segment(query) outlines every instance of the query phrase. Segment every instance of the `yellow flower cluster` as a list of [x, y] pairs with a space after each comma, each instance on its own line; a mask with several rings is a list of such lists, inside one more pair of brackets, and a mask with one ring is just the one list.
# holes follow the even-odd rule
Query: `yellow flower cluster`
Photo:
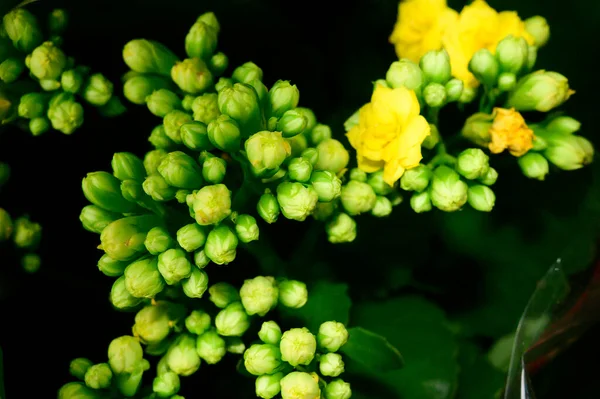
[[359, 123], [350, 130], [347, 134], [350, 144], [357, 152], [358, 167], [369, 174], [383, 169], [383, 177], [385, 182], [392, 185], [401, 178], [405, 170], [418, 166], [422, 158], [421, 145], [430, 132], [430, 126], [424, 117], [420, 115], [420, 107], [416, 94], [412, 91], [403, 87], [392, 89], [378, 85], [372, 95], [371, 102], [362, 107], [359, 112]]
[[445, 0], [402, 0], [399, 6], [399, 17], [389, 41], [395, 46], [398, 57], [410, 59], [417, 63], [423, 55], [429, 51], [445, 48], [450, 57], [453, 76], [464, 81], [467, 87], [476, 87], [478, 82], [468, 69], [468, 65], [473, 55], [479, 50], [484, 48], [494, 52], [497, 44], [508, 35], [525, 38], [530, 44], [534, 44], [534, 38], [525, 30], [525, 25], [516, 12], [510, 11], [498, 12], [492, 8], [483, 0], [476, 0], [471, 4], [464, 7], [460, 14], [448, 7]]

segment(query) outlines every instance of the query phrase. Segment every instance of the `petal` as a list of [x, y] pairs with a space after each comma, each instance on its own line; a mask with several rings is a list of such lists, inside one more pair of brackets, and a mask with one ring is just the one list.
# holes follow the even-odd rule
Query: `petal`
[[364, 157], [360, 155], [357, 155], [358, 168], [362, 170], [367, 173], [372, 173], [376, 172], [380, 170], [384, 167], [384, 162], [380, 161], [374, 161]]
[[402, 87], [394, 89], [385, 88], [381, 87], [376, 89], [372, 97], [373, 108], [377, 113], [377, 115], [382, 117], [381, 121], [388, 121], [390, 117], [395, 120], [395, 124], [404, 125], [413, 117], [419, 115], [420, 111], [420, 106], [418, 100], [414, 91]]
[[388, 185], [393, 186], [402, 176], [405, 170], [399, 163], [398, 161], [393, 161], [385, 164], [383, 176], [383, 179]]
[[351, 145], [354, 149], [358, 149], [359, 148], [360, 140], [360, 130], [359, 126], [354, 126], [350, 131], [346, 133], [346, 137], [347, 137]]

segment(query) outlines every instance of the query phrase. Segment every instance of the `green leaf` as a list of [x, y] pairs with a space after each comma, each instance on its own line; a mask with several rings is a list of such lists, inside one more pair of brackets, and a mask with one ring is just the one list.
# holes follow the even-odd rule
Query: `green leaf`
[[291, 309], [280, 306], [280, 311], [282, 318], [299, 322], [315, 334], [318, 332], [319, 327], [323, 322], [330, 321], [336, 321], [347, 325], [349, 321], [349, 316], [351, 305], [352, 304], [347, 292], [349, 287], [345, 284], [320, 281], [308, 288], [308, 301], [301, 309]]
[[496, 399], [503, 388], [505, 380], [505, 374], [501, 372], [492, 366], [483, 352], [475, 344], [468, 342], [463, 342], [460, 346], [460, 354], [459, 359], [461, 371], [460, 371], [458, 389], [456, 399]]
[[353, 327], [348, 330], [349, 334], [349, 338], [346, 344], [339, 350], [349, 358], [372, 370], [379, 372], [385, 372], [397, 370], [403, 367], [404, 362], [399, 351], [393, 346], [382, 336], [360, 327]]
[[406, 365], [400, 370], [384, 372], [373, 374], [379, 382], [391, 387], [401, 399], [451, 399], [456, 389], [459, 369], [457, 359], [458, 347], [454, 334], [450, 329], [443, 311], [435, 305], [420, 297], [402, 297], [380, 302], [371, 301], [354, 304], [351, 318], [353, 324], [370, 330], [386, 338], [390, 344], [401, 351]]

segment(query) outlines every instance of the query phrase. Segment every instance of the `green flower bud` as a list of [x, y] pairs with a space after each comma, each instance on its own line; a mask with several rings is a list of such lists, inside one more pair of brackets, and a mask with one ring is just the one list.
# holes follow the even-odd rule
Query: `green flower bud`
[[319, 398], [321, 397], [321, 393], [318, 382], [318, 378], [313, 377], [310, 373], [294, 371], [282, 378], [280, 382], [282, 399], [308, 399]]
[[153, 200], [158, 201], [168, 201], [174, 198], [177, 192], [176, 188], [170, 186], [162, 176], [154, 174], [146, 177], [143, 184], [143, 188], [144, 192], [150, 196]]
[[342, 356], [336, 353], [326, 353], [328, 354], [321, 355], [319, 359], [319, 368], [320, 372], [323, 376], [332, 377], [336, 377], [344, 372], [344, 363], [342, 359]]
[[193, 120], [191, 116], [185, 112], [178, 110], [172, 110], [165, 116], [163, 122], [166, 135], [174, 142], [178, 144], [182, 144], [182, 141], [180, 133], [180, 129], [182, 125], [192, 122]]
[[150, 257], [148, 258], [143, 258], [132, 263], [124, 271], [126, 289], [136, 298], [153, 298], [165, 288], [165, 282], [158, 268], [158, 262], [156, 257]]
[[104, 228], [101, 234], [101, 241], [102, 249], [112, 258], [116, 260], [128, 261], [134, 259], [146, 251], [144, 244], [147, 233], [151, 228], [160, 223], [158, 218], [153, 215], [143, 215], [127, 217], [114, 221]]
[[410, 90], [416, 90], [420, 88], [423, 83], [424, 79], [423, 73], [417, 64], [407, 59], [401, 59], [400, 61], [396, 61], [391, 64], [386, 74], [386, 80], [392, 88], [405, 87]]
[[143, 350], [138, 340], [131, 336], [126, 335], [113, 339], [111, 342], [108, 349], [108, 359], [110, 367], [115, 374], [129, 373], [133, 373], [142, 361], [143, 359]]
[[237, 216], [235, 223], [235, 227], [236, 233], [240, 241], [244, 243], [247, 243], [258, 240], [259, 236], [259, 228], [257, 224], [256, 220], [253, 216], [244, 214]]
[[98, 399], [97, 393], [80, 382], [71, 382], [66, 384], [61, 387], [58, 393], [58, 399]]
[[13, 234], [13, 242], [18, 248], [25, 249], [36, 249], [41, 239], [42, 228], [40, 224], [30, 221], [28, 216], [23, 216], [18, 218], [14, 221]]
[[489, 186], [494, 185], [497, 180], [498, 176], [498, 172], [493, 168], [490, 167], [487, 173], [481, 178], [479, 180], [481, 183]]
[[180, 98], [176, 94], [169, 90], [165, 89], [160, 89], [153, 91], [150, 95], [146, 97], [146, 104], [151, 113], [156, 116], [160, 117], [164, 117], [170, 112], [181, 108], [181, 102]]
[[182, 143], [188, 148], [192, 150], [198, 151], [203, 150], [209, 150], [213, 148], [213, 147], [209, 139], [207, 127], [204, 123], [193, 121], [195, 122], [186, 123], [181, 126], [179, 132], [181, 139]]
[[105, 105], [110, 99], [113, 93], [113, 84], [103, 75], [99, 73], [91, 75], [86, 85], [83, 90], [82, 95], [85, 100], [92, 105], [97, 106]]
[[198, 20], [190, 29], [185, 39], [185, 48], [186, 54], [190, 57], [195, 57], [199, 59], [209, 59], [214, 52], [217, 46], [218, 29], [203, 21]]
[[420, 60], [420, 67], [427, 81], [441, 84], [445, 84], [451, 77], [451, 70], [449, 54], [444, 50], [438, 50], [440, 51], [433, 50], [425, 54]]
[[70, 363], [69, 370], [70, 374], [78, 379], [83, 380], [88, 369], [93, 366], [93, 362], [86, 358], [75, 358]]
[[39, 80], [40, 87], [45, 91], [53, 91], [57, 90], [61, 87], [61, 83], [58, 80], [50, 79]]
[[259, 337], [264, 343], [279, 346], [280, 341], [282, 336], [282, 333], [280, 328], [275, 321], [268, 321], [263, 323], [260, 330], [258, 334]]
[[245, 145], [246, 155], [256, 175], [261, 176], [277, 170], [291, 153], [290, 145], [284, 140], [280, 132], [261, 131], [253, 135], [245, 141]]
[[126, 180], [130, 179], [142, 182], [144, 180], [146, 173], [142, 160], [134, 154], [127, 152], [114, 153], [111, 163], [114, 176], [121, 180]]
[[489, 156], [484, 153], [481, 149], [469, 148], [460, 153], [457, 159], [457, 171], [464, 177], [470, 180], [473, 180], [481, 178], [488, 172], [489, 166]]
[[286, 307], [296, 309], [303, 307], [306, 303], [308, 299], [308, 293], [307, 288], [305, 283], [299, 281], [293, 280], [286, 280], [279, 283], [279, 303]]
[[10, 57], [0, 63], [0, 80], [7, 84], [15, 81], [18, 79], [25, 69], [25, 65], [23, 60], [19, 58], [15, 57]]
[[201, 269], [206, 267], [210, 262], [210, 260], [206, 255], [203, 249], [195, 252], [194, 257], [194, 264]]
[[468, 67], [470, 72], [484, 85], [488, 87], [492, 87], [495, 86], [500, 70], [500, 66], [495, 56], [487, 49], [479, 49], [473, 56]]
[[120, 276], [113, 284], [111, 290], [109, 299], [111, 303], [115, 308], [119, 310], [126, 311], [130, 310], [138, 306], [143, 300], [143, 298], [137, 298], [131, 295], [127, 289], [125, 283], [125, 276]]
[[196, 350], [196, 341], [193, 335], [184, 333], [178, 336], [169, 349], [166, 355], [167, 359], [167, 364], [170, 370], [181, 376], [189, 376], [195, 373], [199, 369], [201, 361]]
[[341, 201], [344, 208], [345, 208], [349, 215], [356, 215], [368, 212], [374, 207], [376, 200], [376, 195], [373, 189], [369, 184], [351, 180], [341, 189]]
[[254, 344], [244, 352], [244, 365], [247, 371], [251, 374], [257, 376], [268, 374], [272, 374], [278, 371], [282, 367], [280, 350], [277, 346], [266, 344]]
[[211, 325], [211, 318], [209, 314], [203, 311], [199, 310], [194, 310], [186, 317], [185, 321], [185, 325], [188, 331], [193, 334], [200, 335], [209, 329]]
[[38, 136], [46, 132], [50, 129], [50, 122], [47, 118], [43, 117], [38, 118], [30, 119], [29, 128], [33, 136]]
[[143, 344], [155, 344], [160, 342], [168, 336], [171, 330], [171, 323], [169, 315], [169, 304], [165, 302], [157, 302], [157, 305], [150, 305], [143, 308], [135, 315], [135, 323], [133, 327], [133, 334], [140, 339]]
[[[216, 224], [228, 217], [231, 213], [231, 193], [223, 183], [202, 187], [193, 197], [192, 207], [195, 217], [197, 223], [202, 226]], [[211, 249], [216, 250], [216, 248]]]
[[393, 206], [391, 201], [387, 198], [383, 196], [377, 196], [375, 204], [372, 210], [371, 209], [371, 214], [376, 217], [386, 217], [390, 215], [392, 211]]
[[460, 179], [460, 176], [453, 170], [446, 166], [439, 166], [434, 172], [434, 176], [431, 185], [431, 189], [430, 193], [432, 204], [442, 211], [451, 212], [459, 210], [467, 201], [467, 195], [468, 187], [466, 183]]
[[464, 82], [459, 79], [453, 78], [446, 83], [445, 88], [447, 98], [447, 102], [454, 102], [459, 101], [462, 95], [464, 88]]
[[297, 107], [299, 100], [300, 93], [296, 85], [292, 85], [289, 81], [279, 80], [270, 88], [269, 95], [270, 115], [280, 118], [286, 111], [291, 110]]
[[284, 375], [282, 372], [271, 375], [262, 375], [257, 378], [255, 382], [255, 390], [256, 396], [265, 399], [272, 399], [280, 393], [281, 389], [280, 382]]
[[171, 77], [180, 89], [188, 93], [197, 94], [207, 90], [213, 83], [213, 76], [206, 63], [199, 58], [189, 58], [175, 64], [171, 70]]
[[494, 192], [488, 187], [484, 185], [477, 185], [469, 187], [468, 192], [468, 204], [476, 210], [483, 212], [489, 212], [493, 209], [495, 202], [496, 198]]
[[128, 265], [128, 263], [112, 259], [108, 255], [104, 254], [99, 260], [97, 265], [99, 270], [105, 275], [109, 277], [119, 277], [123, 274], [125, 269]]
[[71, 94], [67, 93], [61, 93], [50, 102], [47, 114], [48, 118], [51, 122], [53, 129], [57, 130], [68, 135], [72, 133], [83, 124], [84, 112], [82, 105], [75, 101]]
[[[74, 94], [78, 93], [83, 86], [85, 79], [83, 72], [79, 69], [70, 69], [65, 71], [61, 75], [61, 81], [60, 79], [62, 89], [66, 92], [69, 92]], [[143, 104], [145, 97], [151, 93], [147, 93], [142, 100], [141, 104]]]
[[325, 203], [319, 202], [315, 208], [312, 215], [315, 220], [324, 222], [328, 220], [334, 214], [337, 209], [338, 205], [336, 202], [327, 202]]
[[349, 335], [347, 330], [342, 323], [334, 321], [327, 321], [320, 325], [317, 337], [319, 348], [328, 352], [336, 352], [347, 342]]
[[38, 80], [57, 80], [61, 75], [66, 65], [66, 57], [60, 48], [56, 47], [52, 42], [46, 42], [35, 48], [31, 54], [30, 67], [31, 72]]
[[207, 129], [210, 143], [220, 150], [228, 152], [234, 152], [238, 150], [241, 144], [241, 132], [238, 123], [227, 115], [221, 115], [210, 122]]
[[498, 89], [502, 92], [507, 92], [512, 90], [516, 87], [517, 83], [517, 78], [515, 74], [514, 73], [510, 73], [504, 72], [505, 73], [501, 73], [498, 79]]
[[225, 177], [226, 171], [226, 167], [227, 163], [224, 159], [217, 157], [211, 157], [206, 159], [203, 163], [202, 168], [202, 173], [205, 180], [210, 183], [215, 184], [221, 183]]
[[367, 182], [367, 173], [358, 168], [354, 168], [350, 170], [349, 179], [361, 182]]
[[278, 121], [276, 128], [277, 130], [282, 132], [283, 137], [290, 138], [302, 133], [305, 131], [307, 124], [307, 120], [303, 113], [299, 111], [293, 109], [285, 112]]
[[196, 341], [196, 349], [199, 356], [203, 360], [208, 364], [216, 364], [224, 357], [227, 352], [226, 347], [226, 341], [213, 330], [209, 330], [198, 337]]
[[534, 40], [535, 46], [539, 48], [545, 46], [548, 41], [550, 37], [550, 29], [547, 21], [544, 17], [540, 16], [534, 16], [525, 20], [525, 28], [528, 33], [532, 36]]
[[575, 170], [591, 163], [594, 156], [594, 149], [591, 143], [586, 139], [580, 136], [572, 135], [565, 135], [560, 133], [549, 132], [539, 135], [548, 142], [548, 148], [543, 152], [546, 159], [559, 168], [565, 170]]
[[425, 165], [421, 164], [416, 167], [405, 171], [401, 179], [400, 184], [401, 188], [406, 191], [412, 191], [421, 192], [425, 190], [429, 184], [432, 176], [432, 172], [430, 168]]
[[85, 229], [91, 232], [100, 234], [104, 228], [114, 221], [121, 218], [121, 214], [111, 212], [94, 205], [87, 205], [82, 210], [79, 219]]
[[538, 49], [538, 47], [534, 46], [528, 46], [528, 52], [527, 71], [529, 72], [533, 70], [537, 61]]
[[33, 274], [39, 270], [41, 266], [41, 259], [39, 255], [31, 253], [24, 255], [21, 259], [21, 265], [23, 269], [26, 273]]
[[334, 244], [352, 242], [356, 237], [356, 222], [352, 217], [344, 213], [337, 213], [326, 225], [326, 231], [330, 242]]
[[161, 149], [157, 149], [148, 152], [145, 154], [143, 164], [144, 162], [144, 167], [148, 176], [158, 174], [158, 168], [163, 158], [167, 156], [167, 152]]
[[209, 289], [210, 299], [217, 307], [222, 309], [226, 307], [232, 303], [240, 300], [240, 297], [236, 288], [231, 285], [230, 283], [221, 282], [212, 285]]
[[312, 169], [312, 165], [309, 160], [303, 157], [292, 158], [288, 165], [288, 174], [290, 179], [300, 182], [307, 182], [311, 177]]
[[177, 231], [177, 241], [184, 250], [188, 252], [193, 252], [200, 248], [206, 243], [207, 233], [205, 229], [197, 224], [198, 223], [188, 224], [189, 225], [184, 226]]
[[199, 187], [203, 184], [201, 169], [195, 160], [183, 152], [179, 151], [175, 151], [169, 153], [161, 162], [158, 167], [158, 171], [160, 174], [170, 186], [187, 189], [194, 189]]
[[260, 198], [257, 204], [257, 211], [259, 215], [264, 220], [268, 223], [271, 224], [276, 222], [280, 213], [280, 208], [276, 198], [269, 190], [263, 194]]
[[41, 43], [43, 39], [43, 35], [38, 24], [36, 17], [24, 8], [18, 7], [3, 16], [3, 27], [6, 34], [12, 42], [14, 47], [18, 50], [25, 53], [29, 53]]
[[436, 108], [440, 108], [447, 103], [447, 96], [446, 91], [444, 86], [438, 83], [429, 83], [423, 91], [423, 95], [425, 102], [429, 107]]
[[327, 170], [337, 174], [347, 166], [349, 161], [349, 154], [341, 142], [334, 139], [329, 139], [321, 142], [317, 145], [318, 156], [318, 160], [315, 166], [315, 170]]
[[159, 398], [170, 398], [178, 392], [180, 388], [180, 379], [177, 373], [171, 372], [167, 372], [154, 378], [152, 386], [154, 394], [155, 392]]
[[341, 379], [338, 378], [328, 383], [325, 389], [325, 395], [327, 399], [350, 399], [352, 394], [351, 388], [349, 383], [345, 382]]
[[332, 133], [331, 128], [327, 125], [322, 124], [318, 124], [311, 130], [311, 141], [313, 145], [317, 145], [323, 141], [328, 140], [332, 138]]
[[478, 88], [464, 87], [460, 98], [459, 101], [460, 104], [468, 104], [474, 101], [477, 96], [478, 92]]
[[314, 359], [317, 343], [316, 338], [307, 328], [303, 327], [304, 328], [293, 328], [283, 333], [280, 343], [281, 359], [286, 362], [295, 367], [299, 365], [307, 365]]
[[209, 67], [215, 76], [222, 75], [229, 65], [229, 60], [227, 56], [222, 52], [218, 52], [212, 56], [208, 63]]
[[[158, 257], [158, 270], [168, 285], [174, 285], [183, 279], [190, 277], [192, 270], [192, 266], [186, 254], [182, 249], [170, 249], [162, 253]], [[178, 235], [178, 242], [179, 240], [179, 233]]]
[[140, 388], [144, 371], [146, 371], [149, 367], [149, 363], [144, 358], [138, 365], [132, 373], [115, 373], [116, 381], [116, 387], [120, 393], [127, 397], [131, 397], [135, 395]]
[[262, 118], [258, 94], [251, 86], [240, 83], [235, 83], [232, 87], [228, 88], [227, 87], [218, 92], [218, 107], [220, 112], [229, 116], [236, 121], [242, 130], [243, 136], [247, 136], [262, 129]]
[[124, 96], [132, 103], [140, 105], [146, 104], [146, 98], [156, 91], [163, 89], [169, 89], [173, 85], [166, 79], [160, 76], [141, 75], [130, 78], [126, 81], [123, 87]]
[[172, 148], [176, 146], [176, 143], [167, 135], [165, 127], [163, 124], [154, 127], [148, 139], [148, 140], [152, 145], [155, 149], [163, 149], [167, 150]]
[[569, 87], [567, 78], [560, 74], [555, 72], [548, 72], [541, 70], [530, 74], [520, 79], [516, 87], [509, 95], [506, 106], [508, 108], [514, 108], [518, 111], [532, 111], [547, 112], [563, 104], [574, 93]]
[[262, 69], [252, 62], [246, 62], [234, 70], [232, 75], [232, 79], [237, 82], [249, 84], [251, 81], [256, 80], [262, 81], [263, 77], [263, 73]]
[[12, 219], [6, 210], [0, 207], [0, 242], [7, 241], [11, 236], [13, 232], [14, 225]]
[[432, 206], [431, 199], [430, 195], [428, 191], [424, 191], [422, 192], [417, 192], [412, 195], [410, 201], [410, 205], [414, 212], [419, 213], [428, 212], [432, 210]]
[[229, 337], [242, 336], [249, 327], [250, 325], [250, 319], [241, 302], [233, 302], [219, 312], [214, 320], [218, 335]]
[[206, 291], [208, 287], [208, 275], [203, 271], [197, 268], [193, 268], [190, 277], [182, 281], [182, 287], [185, 295], [190, 298], [201, 298]]
[[258, 276], [253, 279], [245, 280], [240, 290], [240, 296], [242, 304], [248, 315], [252, 315], [257, 314], [262, 317], [277, 305], [279, 291], [273, 277], [268, 277]]
[[394, 191], [393, 187], [388, 184], [384, 181], [383, 175], [383, 171], [379, 171], [369, 175], [367, 182], [372, 188], [374, 192], [378, 195], [383, 196], [388, 195]]
[[89, 367], [85, 374], [85, 383], [89, 388], [96, 389], [104, 389], [110, 387], [111, 382], [112, 378], [112, 371], [107, 363], [100, 363]]
[[522, 171], [525, 176], [531, 179], [536, 179], [541, 181], [545, 180], [545, 176], [549, 173], [549, 165], [547, 160], [541, 154], [537, 153], [529, 152], [523, 156], [518, 158], [518, 163]]
[[233, 87], [234, 82], [233, 79], [229, 78], [221, 77], [217, 82], [215, 85], [215, 89], [218, 93], [219, 92], [225, 88], [229, 88]]
[[286, 218], [298, 221], [304, 221], [313, 211], [319, 199], [317, 192], [312, 186], [306, 186], [300, 183], [292, 182], [283, 182], [277, 186], [277, 198], [281, 211]]
[[528, 60], [528, 48], [529, 46], [525, 38], [521, 37], [516, 37], [509, 35], [498, 43], [496, 50], [496, 55], [500, 68], [503, 72], [507, 72], [517, 74], [526, 67]]
[[[308, 149], [308, 140], [306, 134], [302, 134], [293, 137], [284, 139], [290, 146], [291, 152], [291, 157], [296, 157], [300, 156], [304, 151]], [[318, 157], [318, 152], [317, 155]], [[314, 168], [314, 163], [313, 166]]]
[[34, 93], [28, 93], [22, 96], [19, 103], [18, 108], [18, 115], [23, 118], [30, 119], [37, 118], [43, 116], [46, 109], [47, 104], [46, 97], [41, 93], [32, 92]]
[[579, 131], [581, 127], [581, 123], [573, 118], [566, 116], [560, 116], [552, 119], [546, 126], [546, 130], [567, 135]]
[[197, 97], [198, 96], [188, 94], [186, 95], [185, 95], [182, 101], [182, 106], [183, 110], [188, 111], [192, 111], [192, 107], [193, 103]]
[[141, 73], [155, 74], [169, 76], [171, 69], [175, 64], [179, 60], [177, 56], [161, 43], [154, 41], [142, 39], [136, 39], [128, 42], [123, 49], [123, 60], [131, 70]]
[[50, 32], [57, 34], [61, 33], [67, 28], [69, 16], [65, 9], [54, 9], [48, 16], [48, 25]]

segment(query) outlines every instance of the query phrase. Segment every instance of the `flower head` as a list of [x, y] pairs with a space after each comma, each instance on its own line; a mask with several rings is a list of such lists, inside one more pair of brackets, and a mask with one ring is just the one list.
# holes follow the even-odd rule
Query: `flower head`
[[508, 109], [496, 108], [494, 111], [494, 120], [489, 132], [491, 140], [489, 144], [489, 148], [492, 153], [500, 153], [506, 149], [513, 155], [518, 157], [523, 155], [533, 148], [534, 132], [527, 125], [521, 114], [513, 109]]
[[384, 181], [391, 186], [400, 178], [406, 169], [416, 167], [422, 158], [421, 149], [421, 144], [430, 133], [430, 127], [425, 118], [419, 115], [420, 107], [416, 94], [412, 91], [402, 87], [394, 89], [378, 86], [373, 93], [371, 101], [360, 109], [359, 124], [351, 129], [347, 134], [350, 143], [357, 152], [358, 167], [369, 174], [383, 169]]
[[432, 50], [439, 50], [442, 46], [442, 39], [445, 31], [457, 18], [457, 12], [447, 6], [446, 0], [406, 0], [400, 2], [398, 10], [398, 19], [389, 40], [395, 47], [398, 57], [405, 58], [417, 63], [424, 54]]

